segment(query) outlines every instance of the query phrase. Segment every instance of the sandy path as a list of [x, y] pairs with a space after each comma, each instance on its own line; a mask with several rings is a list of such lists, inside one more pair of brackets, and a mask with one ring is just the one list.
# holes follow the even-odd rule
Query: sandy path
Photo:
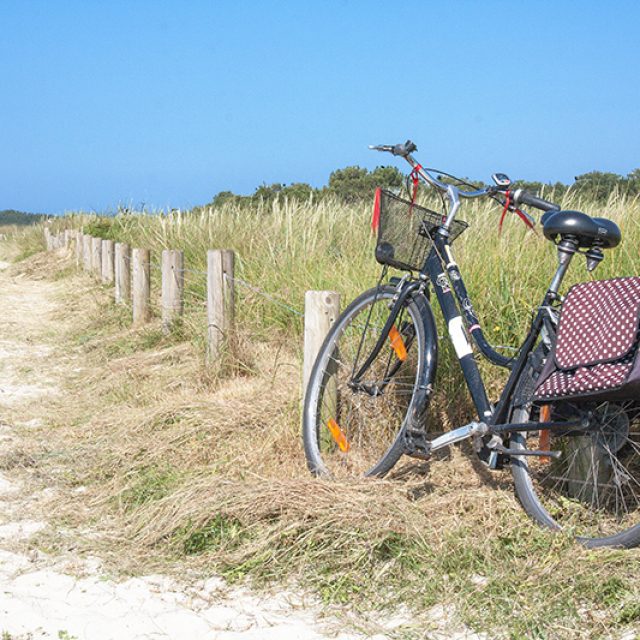
[[[302, 638], [312, 640], [333, 636], [346, 640], [365, 637], [354, 633], [339, 632], [338, 621], [324, 618], [317, 604], [296, 594], [285, 592], [270, 596], [258, 596], [244, 589], [230, 588], [218, 577], [182, 585], [167, 576], [147, 576], [118, 582], [104, 577], [99, 558], [51, 557], [34, 549], [24, 553], [29, 538], [47, 524], [28, 519], [30, 501], [37, 500], [16, 472], [4, 471], [0, 476], [0, 633], [3, 639], [22, 640], [43, 638], [89, 640], [127, 640], [137, 638], [198, 640], [202, 639], [237, 640]], [[47, 399], [57, 392], [56, 385], [72, 362], [58, 356], [53, 370], [51, 358], [56, 355], [56, 345], [51, 343], [53, 316], [58, 308], [56, 293], [59, 283], [10, 276], [7, 263], [0, 262], [0, 448], [3, 454], [20, 445], [21, 432], [46, 411]]]

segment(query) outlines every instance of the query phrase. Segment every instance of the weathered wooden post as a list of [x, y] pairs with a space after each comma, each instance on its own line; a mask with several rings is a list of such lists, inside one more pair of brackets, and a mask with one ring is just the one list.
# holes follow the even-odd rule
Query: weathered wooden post
[[51, 233], [49, 228], [45, 226], [44, 231], [44, 238], [45, 246], [47, 251], [51, 251]]
[[129, 304], [131, 301], [131, 268], [130, 264], [131, 258], [131, 250], [129, 245], [118, 241], [115, 245], [115, 302], [118, 304]]
[[65, 229], [63, 233], [63, 241], [65, 250], [69, 249], [70, 248], [71, 238], [71, 230], [69, 229]]
[[321, 346], [329, 330], [339, 315], [340, 309], [340, 294], [333, 291], [306, 291], [305, 296], [304, 341], [304, 353], [302, 383], [302, 389], [304, 394], [310, 377], [311, 371]]
[[85, 272], [90, 272], [91, 268], [91, 253], [92, 237], [88, 234], [83, 234], [83, 268]]
[[111, 284], [114, 280], [114, 241], [107, 239], [102, 241], [102, 252], [101, 269], [102, 267], [101, 279], [104, 284]]
[[162, 255], [162, 326], [165, 334], [169, 334], [173, 322], [183, 314], [184, 270], [184, 252], [179, 250], [163, 250]]
[[138, 325], [143, 324], [149, 321], [151, 316], [150, 301], [150, 249], [133, 248], [132, 255], [133, 289], [132, 293], [133, 299], [133, 321], [134, 325]]
[[208, 355], [211, 362], [217, 362], [225, 349], [233, 349], [234, 311], [234, 273], [235, 253], [230, 250], [209, 250], [207, 254], [207, 308], [208, 330]]
[[101, 267], [102, 259], [102, 239], [98, 238], [92, 237], [91, 242], [91, 269], [93, 273], [96, 278], [100, 278], [102, 269]]
[[79, 268], [82, 262], [82, 238], [83, 234], [80, 230], [76, 230], [74, 235], [75, 239], [75, 250], [76, 266]]

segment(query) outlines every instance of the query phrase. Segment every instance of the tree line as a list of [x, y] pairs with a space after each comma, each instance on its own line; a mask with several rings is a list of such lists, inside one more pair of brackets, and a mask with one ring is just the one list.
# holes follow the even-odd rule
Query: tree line
[[[281, 199], [312, 200], [317, 201], [327, 197], [333, 197], [348, 203], [365, 201], [371, 198], [376, 188], [399, 189], [406, 183], [407, 176], [395, 167], [381, 166], [371, 171], [358, 166], [351, 166], [331, 172], [326, 186], [315, 188], [306, 183], [293, 183], [288, 185], [280, 183], [262, 184], [250, 196], [242, 196], [229, 191], [220, 191], [207, 206], [217, 207], [229, 202], [251, 205], [259, 202], [268, 203]], [[570, 191], [588, 200], [603, 203], [614, 193], [634, 197], [640, 195], [640, 169], [636, 169], [625, 176], [610, 172], [594, 171], [576, 176], [573, 184], [518, 181], [514, 182], [514, 188], [520, 187], [532, 192], [559, 199]], [[463, 182], [479, 187], [484, 186], [482, 182], [462, 178]], [[453, 182], [450, 177], [440, 176], [445, 181]]]
[[9, 209], [4, 210], [0, 210], [0, 226], [7, 225], [13, 225], [24, 226], [38, 223], [48, 217], [46, 214], [35, 214]]

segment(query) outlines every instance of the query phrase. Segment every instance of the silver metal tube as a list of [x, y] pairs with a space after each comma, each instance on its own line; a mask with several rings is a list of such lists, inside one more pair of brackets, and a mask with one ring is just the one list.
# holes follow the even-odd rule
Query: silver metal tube
[[467, 439], [472, 436], [477, 434], [480, 435], [487, 433], [488, 429], [487, 424], [480, 422], [471, 422], [470, 424], [454, 429], [436, 438], [430, 442], [430, 451], [434, 451]]
[[562, 246], [558, 247], [560, 263], [549, 287], [549, 293], [557, 294], [560, 287], [575, 254], [575, 249], [572, 251], [563, 250]]
[[[421, 167], [419, 167], [418, 172], [426, 182], [446, 193], [451, 185], [450, 185], [439, 180], [431, 175], [428, 171]], [[488, 195], [489, 191], [487, 188], [471, 191], [466, 191], [458, 189], [459, 196], [463, 198], [474, 198]], [[416, 161], [409, 155], [406, 160], [415, 168], [417, 165]]]
[[447, 229], [449, 229], [457, 213], [460, 206], [460, 200], [459, 198], [460, 192], [458, 188], [452, 185], [448, 185], [447, 194], [449, 198], [450, 206], [446, 221], [443, 226]]
[[473, 191], [466, 191], [460, 190], [456, 185], [450, 185], [439, 180], [433, 176], [426, 170], [419, 165], [411, 155], [407, 155], [405, 159], [429, 185], [447, 194], [450, 204], [448, 215], [444, 224], [444, 228], [448, 229], [454, 220], [460, 206], [460, 197], [467, 198], [473, 198], [485, 196], [490, 192], [486, 189], [482, 189]]

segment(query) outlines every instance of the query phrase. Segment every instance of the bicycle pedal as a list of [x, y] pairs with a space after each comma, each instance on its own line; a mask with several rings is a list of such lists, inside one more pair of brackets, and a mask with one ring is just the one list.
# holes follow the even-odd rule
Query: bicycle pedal
[[413, 432], [409, 431], [405, 434], [405, 454], [411, 457], [427, 460], [431, 458], [431, 442], [426, 439], [426, 433], [414, 431]]

